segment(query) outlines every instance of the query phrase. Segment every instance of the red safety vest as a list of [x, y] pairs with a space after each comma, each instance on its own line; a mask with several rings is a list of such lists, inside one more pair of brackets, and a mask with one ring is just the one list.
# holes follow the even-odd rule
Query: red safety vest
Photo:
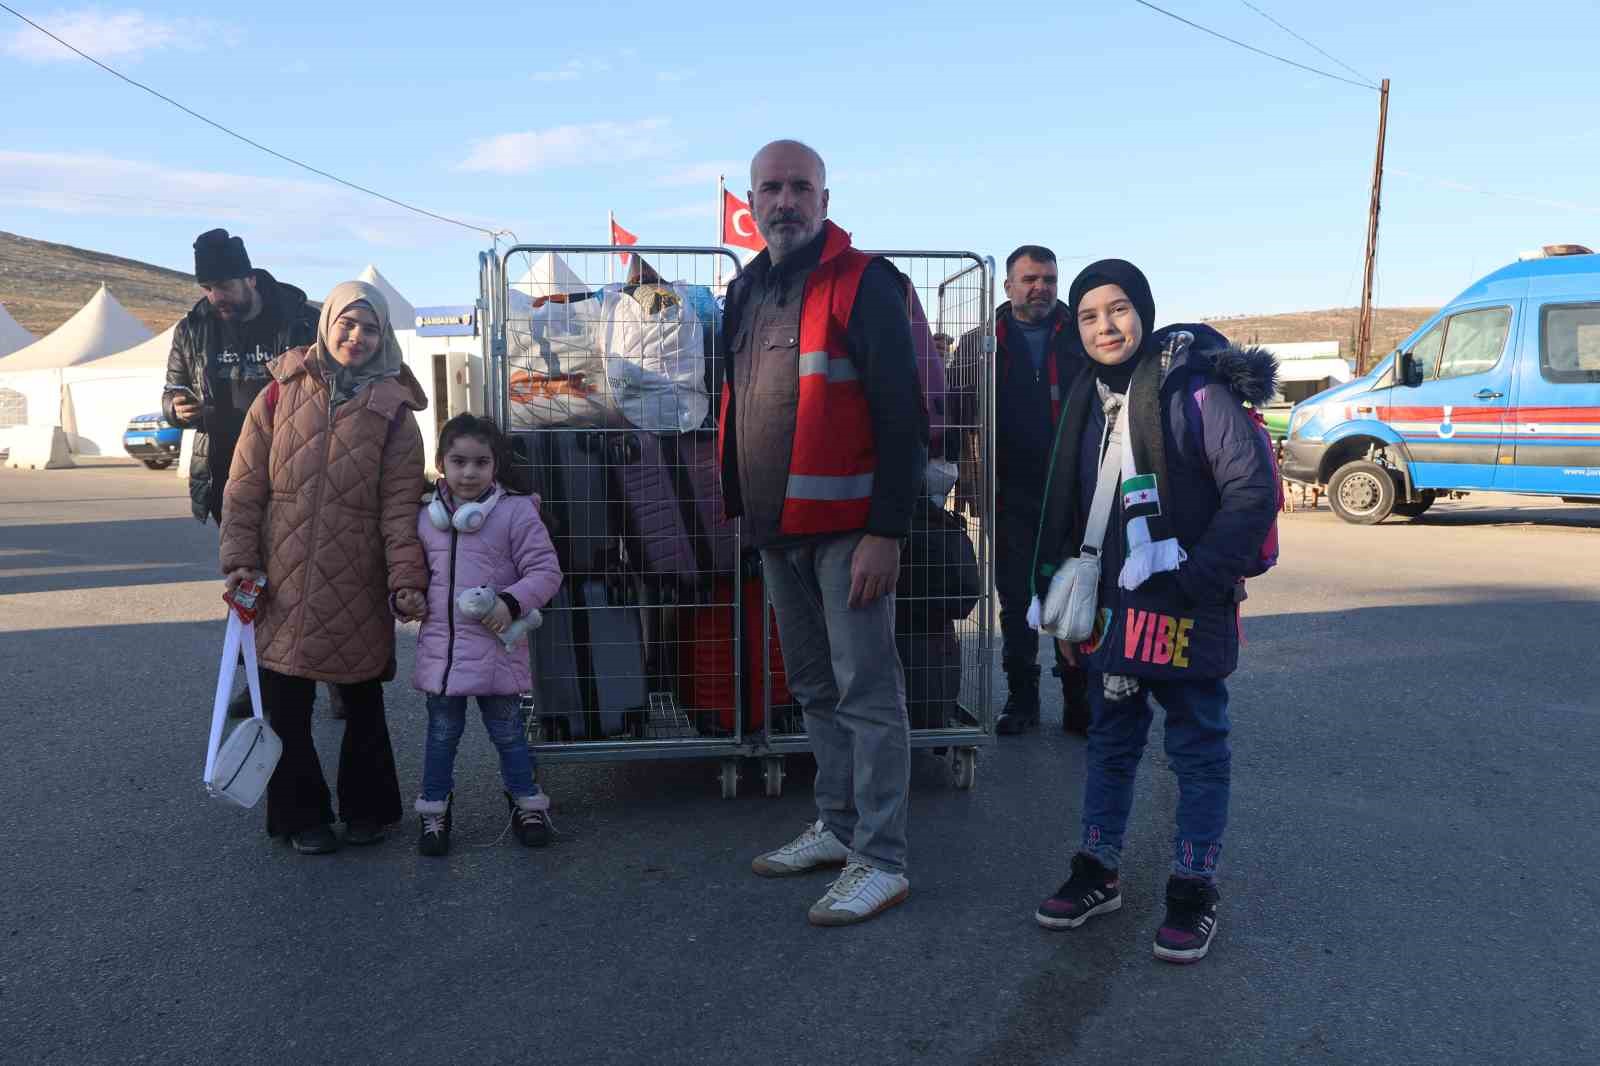
[[[865, 527], [870, 510], [877, 459], [868, 403], [847, 344], [848, 325], [862, 276], [873, 258], [852, 248], [848, 234], [830, 221], [824, 223], [825, 238], [820, 261], [806, 281], [802, 297], [797, 353], [798, 407], [780, 528], [783, 534], [806, 535], [846, 532]], [[725, 420], [731, 388], [724, 382], [722, 414]]]

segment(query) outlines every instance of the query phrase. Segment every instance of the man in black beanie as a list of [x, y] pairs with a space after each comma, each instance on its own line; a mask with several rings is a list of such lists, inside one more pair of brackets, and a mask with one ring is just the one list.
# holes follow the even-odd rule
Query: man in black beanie
[[200, 235], [194, 242], [196, 280], [205, 295], [177, 326], [168, 363], [163, 406], [168, 422], [197, 433], [188, 477], [194, 517], [203, 523], [208, 516], [220, 523], [223, 493], [233, 452], [249, 406], [270, 379], [266, 364], [287, 349], [315, 342], [318, 311], [308, 303], [303, 290], [276, 281], [266, 270], [253, 269], [242, 239], [218, 228]]
[[[194, 242], [196, 280], [205, 295], [176, 327], [168, 363], [162, 406], [169, 423], [197, 431], [188, 475], [193, 517], [203, 523], [208, 516], [220, 525], [223, 494], [235, 448], [249, 407], [271, 378], [266, 364], [286, 350], [316, 342], [318, 310], [309, 304], [302, 289], [276, 281], [267, 271], [253, 268], [242, 240], [220, 228], [201, 234]], [[246, 692], [230, 704], [230, 715], [246, 718], [251, 712]]]

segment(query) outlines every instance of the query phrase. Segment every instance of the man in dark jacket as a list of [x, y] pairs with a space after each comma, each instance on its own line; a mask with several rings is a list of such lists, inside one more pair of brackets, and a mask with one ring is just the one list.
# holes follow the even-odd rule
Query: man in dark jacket
[[[996, 413], [995, 436], [996, 494], [996, 586], [999, 597], [1003, 647], [1002, 666], [1007, 678], [1008, 697], [995, 726], [1000, 734], [1019, 734], [1037, 728], [1040, 716], [1038, 633], [1028, 625], [1026, 614], [1032, 591], [1030, 575], [1049, 462], [1064, 399], [1085, 364], [1077, 336], [1058, 297], [1058, 269], [1054, 252], [1040, 245], [1022, 245], [1007, 258], [1004, 288], [1009, 299], [996, 312]], [[1063, 686], [1063, 726], [1068, 733], [1086, 734], [1089, 720], [1085, 672], [1066, 661], [1057, 650], [1055, 671]]]
[[181, 428], [197, 430], [189, 473], [189, 485], [194, 517], [203, 523], [208, 516], [220, 524], [223, 492], [237, 439], [252, 401], [270, 380], [266, 364], [286, 350], [315, 342], [318, 313], [299, 288], [278, 282], [265, 270], [253, 269], [242, 240], [218, 228], [200, 235], [194, 243], [196, 280], [205, 295], [177, 326], [167, 368], [163, 407], [168, 421]]
[[[304, 291], [277, 281], [265, 270], [253, 269], [242, 239], [218, 228], [201, 234], [194, 242], [196, 280], [205, 295], [176, 326], [166, 374], [163, 409], [168, 422], [196, 432], [188, 477], [193, 516], [203, 524], [208, 516], [220, 526], [224, 491], [235, 448], [251, 403], [271, 379], [266, 364], [286, 350], [316, 342], [318, 310], [308, 303]], [[252, 715], [247, 689], [241, 688], [229, 704], [228, 714], [238, 719]], [[335, 687], [328, 687], [334, 717], [343, 716]]]
[[896, 649], [894, 596], [903, 539], [925, 480], [928, 434], [903, 283], [892, 265], [851, 248], [848, 234], [828, 220], [825, 166], [816, 151], [796, 141], [776, 141], [759, 151], [752, 162], [751, 208], [767, 248], [729, 288], [721, 424], [724, 493], [730, 515], [742, 515], [745, 542], [760, 549], [766, 587], [777, 617], [789, 688], [801, 705], [818, 768], [815, 785], [818, 819], [794, 841], [753, 861], [756, 874], [776, 878], [842, 865], [843, 872], [808, 914], [813, 925], [845, 925], [869, 919], [906, 898], [906, 830], [910, 753], [905, 688]]

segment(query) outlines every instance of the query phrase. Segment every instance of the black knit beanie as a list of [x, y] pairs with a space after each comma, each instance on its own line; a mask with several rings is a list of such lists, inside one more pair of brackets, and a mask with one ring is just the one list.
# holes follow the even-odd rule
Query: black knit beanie
[[[1148, 281], [1141, 271], [1131, 263], [1121, 259], [1106, 259], [1090, 264], [1077, 275], [1069, 288], [1068, 311], [1075, 335], [1080, 302], [1089, 292], [1106, 285], [1117, 285], [1127, 295], [1140, 319], [1143, 335], [1139, 349], [1131, 359], [1113, 368], [1088, 360], [1096, 377], [1117, 393], [1125, 391], [1135, 368], [1154, 344], [1155, 318], [1154, 302]], [[1076, 347], [1088, 357], [1080, 342]]]
[[229, 235], [225, 229], [213, 229], [200, 235], [194, 242], [196, 282], [202, 285], [225, 281], [250, 275], [252, 268], [249, 257], [241, 238]]

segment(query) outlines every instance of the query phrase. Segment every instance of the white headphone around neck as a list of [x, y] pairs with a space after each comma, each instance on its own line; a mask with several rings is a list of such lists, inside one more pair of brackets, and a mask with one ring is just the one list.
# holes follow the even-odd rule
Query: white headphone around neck
[[447, 531], [453, 528], [458, 532], [474, 533], [481, 529], [491, 512], [504, 495], [504, 490], [497, 484], [487, 500], [463, 502], [452, 510], [444, 500], [445, 491], [443, 487], [437, 490], [427, 508], [428, 517], [433, 526], [440, 531]]

